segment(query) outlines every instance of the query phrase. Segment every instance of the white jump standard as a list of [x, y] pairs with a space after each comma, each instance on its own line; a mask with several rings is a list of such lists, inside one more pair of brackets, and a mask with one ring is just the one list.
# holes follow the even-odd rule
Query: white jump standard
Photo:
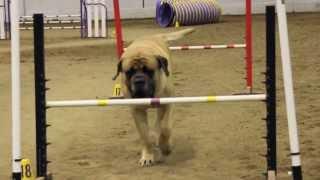
[[86, 34], [86, 36], [90, 38], [95, 37], [95, 38], [100, 37], [106, 37], [107, 35], [106, 26], [107, 14], [107, 10], [106, 1], [104, 0], [81, 0], [81, 4], [83, 4], [81, 8], [81, 13], [83, 17], [82, 20], [82, 24], [86, 25], [85, 26], [84, 30]]
[[289, 46], [288, 29], [286, 11], [285, 0], [276, 0], [276, 8], [278, 15], [279, 30], [280, 38], [281, 54], [283, 77], [285, 93], [285, 97], [286, 103], [288, 127], [289, 131], [290, 146], [292, 165], [292, 171], [294, 180], [302, 180], [302, 173], [300, 153], [298, 134], [295, 105], [292, 76], [291, 61], [290, 50]]
[[10, 8], [11, 14], [11, 38], [12, 36], [11, 43], [11, 78], [12, 83], [11, 84], [12, 90], [11, 99], [12, 97], [11, 103], [12, 117], [12, 180], [21, 180], [21, 158], [22, 160], [21, 151], [21, 90], [20, 67], [20, 43], [19, 20], [19, 0], [12, 0]]

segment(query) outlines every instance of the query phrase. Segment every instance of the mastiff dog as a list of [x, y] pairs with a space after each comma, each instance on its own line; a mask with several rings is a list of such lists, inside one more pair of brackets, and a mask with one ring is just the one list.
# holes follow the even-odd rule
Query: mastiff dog
[[[194, 31], [194, 29], [190, 28], [170, 33], [166, 33], [143, 37], [133, 41], [126, 49], [119, 62], [117, 68], [117, 74], [113, 79], [115, 80], [119, 75], [121, 79], [122, 91], [125, 98], [157, 98], [174, 96], [174, 89], [172, 79], [172, 60], [170, 56], [170, 51], [168, 47], [168, 42], [177, 40]], [[171, 145], [172, 123], [171, 119], [172, 111], [172, 105], [161, 105], [157, 106], [157, 118], [155, 124], [154, 131], [151, 131], [148, 122], [147, 109], [155, 106], [133, 106], [131, 109], [136, 126], [142, 142], [142, 147], [141, 158], [138, 163], [143, 167], [153, 166], [157, 162], [162, 161], [163, 157], [169, 155], [171, 151]]]

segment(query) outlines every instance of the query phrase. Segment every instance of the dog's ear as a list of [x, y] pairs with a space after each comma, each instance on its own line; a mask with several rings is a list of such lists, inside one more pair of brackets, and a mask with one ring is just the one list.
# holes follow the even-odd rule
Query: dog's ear
[[168, 62], [167, 58], [166, 58], [162, 56], [156, 56], [156, 59], [158, 62], [160, 70], [162, 68], [164, 71], [167, 77], [168, 75], [169, 77], [170, 72], [169, 74], [168, 67]]
[[118, 65], [117, 66], [117, 71], [116, 75], [111, 79], [116, 80], [120, 73], [121, 71], [122, 73], [122, 61], [119, 61]]

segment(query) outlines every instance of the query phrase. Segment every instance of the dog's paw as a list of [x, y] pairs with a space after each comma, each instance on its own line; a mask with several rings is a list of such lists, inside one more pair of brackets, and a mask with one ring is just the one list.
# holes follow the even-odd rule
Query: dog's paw
[[154, 154], [147, 153], [143, 153], [141, 159], [139, 161], [139, 165], [142, 167], [149, 167], [155, 164], [155, 161]]

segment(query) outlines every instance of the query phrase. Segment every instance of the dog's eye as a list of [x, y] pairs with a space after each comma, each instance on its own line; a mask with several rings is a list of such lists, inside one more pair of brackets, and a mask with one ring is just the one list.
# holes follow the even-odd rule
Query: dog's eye
[[150, 77], [152, 77], [154, 73], [154, 71], [149, 69], [148, 68], [144, 66], [142, 70], [143, 70], [144, 74], [145, 73]]
[[125, 73], [128, 78], [132, 77], [135, 73], [136, 71], [136, 70], [132, 68], [127, 71], [125, 72], [127, 73]]

